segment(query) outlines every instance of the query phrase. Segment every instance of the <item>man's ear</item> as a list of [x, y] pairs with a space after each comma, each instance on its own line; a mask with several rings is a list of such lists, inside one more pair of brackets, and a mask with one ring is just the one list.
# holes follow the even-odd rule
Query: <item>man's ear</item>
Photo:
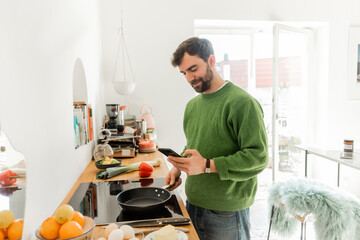
[[215, 56], [214, 55], [210, 55], [208, 60], [208, 64], [212, 67], [215, 65], [216, 61]]

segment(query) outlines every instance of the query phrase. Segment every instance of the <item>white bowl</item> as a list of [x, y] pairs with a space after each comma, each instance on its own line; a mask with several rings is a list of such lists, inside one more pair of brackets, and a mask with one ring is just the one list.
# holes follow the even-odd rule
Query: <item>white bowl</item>
[[[89, 217], [85, 216], [84, 217], [85, 221], [84, 222], [83, 230], [83, 234], [79, 236], [72, 238], [65, 239], [68, 240], [77, 240], [88, 239], [91, 235], [92, 231], [94, 230], [95, 224], [93, 219]], [[44, 240], [48, 240], [44, 238], [43, 238], [40, 232], [40, 227], [36, 230], [35, 234], [37, 239]]]

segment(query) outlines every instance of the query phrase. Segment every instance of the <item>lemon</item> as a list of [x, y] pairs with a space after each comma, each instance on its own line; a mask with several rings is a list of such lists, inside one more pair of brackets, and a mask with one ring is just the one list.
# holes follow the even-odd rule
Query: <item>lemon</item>
[[63, 204], [65, 205], [61, 205], [56, 211], [54, 215], [58, 223], [62, 224], [68, 221], [72, 220], [72, 219], [74, 215], [74, 211], [73, 207], [67, 204]]
[[0, 211], [0, 229], [3, 228], [8, 228], [11, 223], [15, 220], [14, 217], [14, 216], [11, 210], [2, 210], [4, 211]]
[[115, 159], [112, 159], [111, 162], [111, 164], [115, 164], [120, 162], [119, 161]]

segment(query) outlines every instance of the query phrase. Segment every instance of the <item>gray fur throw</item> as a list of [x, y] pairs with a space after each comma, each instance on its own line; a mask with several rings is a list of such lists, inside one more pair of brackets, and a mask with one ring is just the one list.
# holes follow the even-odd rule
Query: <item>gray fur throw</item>
[[[317, 240], [360, 240], [360, 202], [354, 197], [349, 194], [344, 192], [337, 188], [333, 188], [322, 184], [318, 182], [306, 179], [293, 179], [288, 181], [275, 183], [270, 189], [268, 198], [269, 210], [268, 214], [270, 219], [272, 206], [274, 206], [274, 211], [272, 219], [272, 230], [282, 236], [291, 236], [301, 223], [293, 216], [302, 216], [305, 214], [312, 214], [315, 220], [313, 224]], [[281, 207], [281, 204], [285, 206], [286, 210]]]

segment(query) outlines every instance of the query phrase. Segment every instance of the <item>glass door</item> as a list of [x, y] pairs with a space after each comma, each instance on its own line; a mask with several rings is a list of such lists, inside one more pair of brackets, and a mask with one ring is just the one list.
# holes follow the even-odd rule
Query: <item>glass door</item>
[[272, 135], [272, 140], [270, 144], [272, 154], [273, 172], [272, 176], [274, 181], [284, 180], [293, 177], [304, 175], [304, 163], [299, 150], [295, 148], [295, 145], [306, 144], [306, 138], [308, 118], [308, 100], [308, 90], [310, 53], [312, 30], [298, 28], [277, 24], [274, 25], [273, 32], [273, 74]]

